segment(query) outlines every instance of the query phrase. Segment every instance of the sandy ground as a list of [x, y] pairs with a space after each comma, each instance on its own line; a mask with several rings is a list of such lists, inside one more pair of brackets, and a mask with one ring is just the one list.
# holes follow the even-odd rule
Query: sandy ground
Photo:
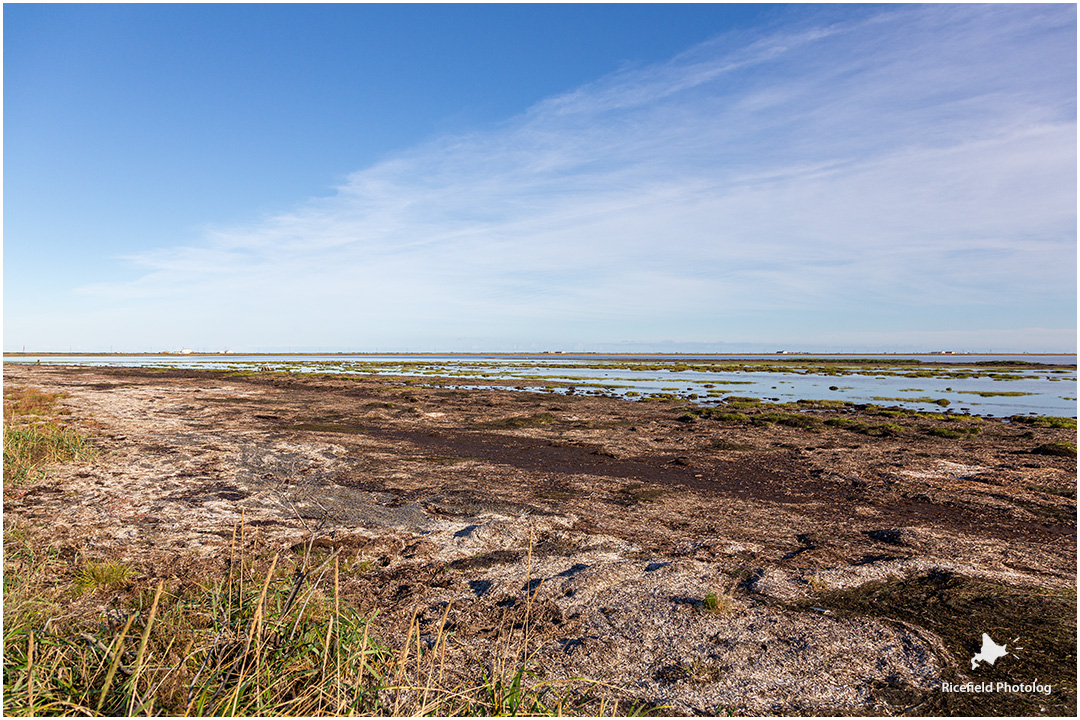
[[[119, 558], [163, 577], [224, 567], [234, 529], [243, 520], [246, 544], [267, 550], [294, 547], [315, 535], [319, 548], [340, 548], [353, 564], [346, 591], [362, 609], [379, 609], [390, 633], [417, 612], [432, 633], [446, 606], [458, 643], [480, 649], [534, 592], [530, 611], [537, 662], [549, 677], [587, 676], [623, 688], [629, 696], [679, 714], [919, 713], [920, 703], [939, 689], [944, 672], [963, 678], [965, 649], [946, 646], [930, 627], [883, 617], [835, 612], [817, 597], [883, 580], [946, 572], [1034, 592], [1076, 589], [1076, 459], [1032, 452], [1050, 442], [1075, 439], [1075, 431], [977, 419], [954, 421], [882, 417], [851, 410], [806, 413], [819, 421], [835, 416], [902, 428], [879, 437], [817, 422], [806, 428], [695, 417], [680, 403], [419, 386], [419, 380], [262, 375], [232, 376], [214, 372], [4, 365], [4, 384], [64, 393], [71, 421], [93, 433], [103, 453], [93, 461], [60, 467], [43, 482], [5, 494], [4, 516], [88, 557]], [[933, 426], [978, 426], [979, 435], [957, 440], [927, 434]], [[710, 591], [722, 599], [720, 612], [707, 612], [701, 602]]]

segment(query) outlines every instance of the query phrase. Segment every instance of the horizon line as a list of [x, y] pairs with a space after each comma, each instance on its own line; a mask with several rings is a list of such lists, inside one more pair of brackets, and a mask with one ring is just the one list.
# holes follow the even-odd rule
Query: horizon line
[[750, 351], [740, 352], [642, 351], [625, 352], [613, 351], [568, 351], [558, 350], [536, 351], [401, 351], [284, 351], [278, 352], [256, 351], [114, 351], [25, 351], [3, 351], [2, 357], [43, 356], [67, 357], [106, 356], [151, 356], [174, 357], [210, 356], [217, 357], [233, 355], [240, 356], [325, 356], [330, 355], [353, 356], [466, 356], [489, 355], [515, 356], [554, 355], [574, 356], [583, 355], [658, 356], [735, 356], [758, 355], [770, 357], [781, 356], [872, 356], [891, 355], [940, 357], [1034, 355], [1045, 356], [1076, 356], [1078, 352], [1046, 351], [985, 352], [973, 351], [820, 351]]

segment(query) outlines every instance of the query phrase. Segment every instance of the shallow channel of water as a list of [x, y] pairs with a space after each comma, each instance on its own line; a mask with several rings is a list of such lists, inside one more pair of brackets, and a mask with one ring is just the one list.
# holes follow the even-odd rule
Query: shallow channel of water
[[715, 404], [730, 396], [759, 398], [768, 402], [790, 402], [801, 399], [840, 400], [939, 412], [946, 410], [992, 416], [1043, 415], [1077, 417], [1076, 355], [962, 356], [958, 355], [886, 356], [718, 355], [672, 356], [565, 355], [561, 354], [523, 355], [191, 355], [8, 356], [4, 362], [214, 369], [254, 372], [263, 369], [304, 373], [379, 374], [415, 377], [417, 383], [450, 386], [436, 377], [477, 381], [511, 381], [514, 388], [559, 393], [600, 394], [634, 399], [670, 396], [701, 404]]

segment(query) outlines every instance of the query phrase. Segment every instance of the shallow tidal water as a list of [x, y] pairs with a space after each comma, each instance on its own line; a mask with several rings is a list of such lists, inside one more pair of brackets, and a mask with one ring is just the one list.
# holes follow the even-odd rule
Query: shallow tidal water
[[977, 356], [973, 355], [869, 356], [755, 355], [642, 356], [546, 354], [536, 355], [178, 355], [5, 356], [4, 362], [161, 368], [218, 369], [245, 372], [264, 370], [332, 374], [379, 374], [415, 377], [417, 383], [453, 387], [452, 378], [470, 380], [469, 387], [485, 379], [520, 390], [617, 396], [629, 399], [672, 397], [703, 405], [716, 404], [729, 397], [755, 398], [767, 402], [793, 402], [799, 400], [834, 400], [937, 412], [967, 412], [985, 416], [1042, 415], [1077, 417], [1076, 355]]

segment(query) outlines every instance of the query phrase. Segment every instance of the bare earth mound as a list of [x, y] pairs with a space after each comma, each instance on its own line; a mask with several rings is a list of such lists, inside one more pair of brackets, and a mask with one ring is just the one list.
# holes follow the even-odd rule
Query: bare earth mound
[[[5, 384], [65, 393], [62, 403], [104, 452], [96, 460], [59, 467], [43, 482], [5, 493], [5, 519], [81, 556], [122, 559], [152, 578], [215, 573], [224, 568], [234, 530], [242, 520], [246, 544], [269, 553], [295, 547], [316, 535], [317, 548], [344, 548], [347, 596], [364, 611], [378, 609], [386, 633], [403, 632], [414, 612], [433, 633], [446, 608], [456, 644], [480, 652], [503, 624], [523, 614], [526, 594], [535, 593], [529, 619], [544, 676], [599, 679], [646, 706], [676, 714], [1076, 714], [1076, 455], [1053, 451], [1075, 440], [1075, 430], [976, 418], [944, 419], [836, 407], [787, 414], [752, 408], [743, 412], [694, 412], [682, 403], [422, 387], [417, 380], [49, 366], [4, 365]], [[1051, 684], [1051, 692], [948, 693], [941, 683], [1034, 683]], [[991, 665], [970, 666], [984, 633], [1015, 651]]]

